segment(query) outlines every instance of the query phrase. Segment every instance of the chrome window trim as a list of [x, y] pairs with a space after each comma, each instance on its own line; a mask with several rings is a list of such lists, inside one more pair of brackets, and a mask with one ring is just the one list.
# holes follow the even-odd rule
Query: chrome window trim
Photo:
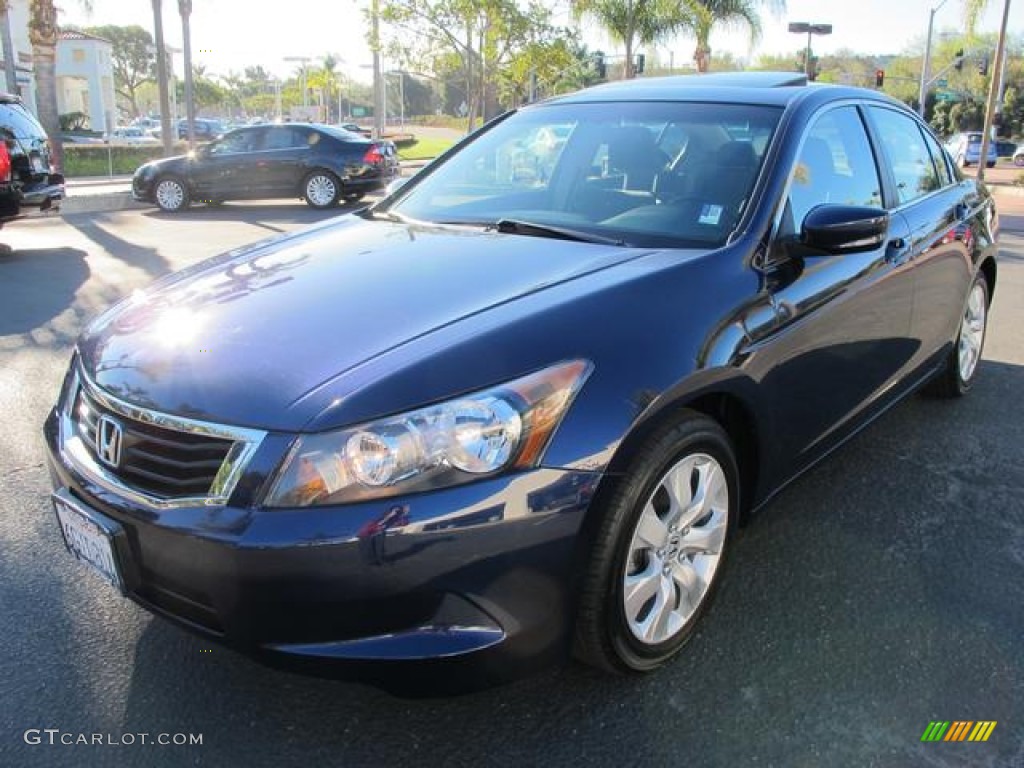
[[[66, 398], [60, 407], [59, 430], [59, 445], [62, 459], [89, 479], [109, 491], [130, 501], [152, 509], [168, 509], [201, 506], [225, 506], [240, 478], [267, 433], [260, 430], [226, 426], [162, 413], [128, 403], [100, 390], [79, 368], [73, 372]], [[79, 391], [84, 388], [93, 400], [120, 416], [156, 426], [187, 433], [204, 435], [234, 441], [218, 471], [208, 494], [174, 498], [162, 498], [131, 487], [103, 467], [91, 454], [76, 430], [73, 410]]]

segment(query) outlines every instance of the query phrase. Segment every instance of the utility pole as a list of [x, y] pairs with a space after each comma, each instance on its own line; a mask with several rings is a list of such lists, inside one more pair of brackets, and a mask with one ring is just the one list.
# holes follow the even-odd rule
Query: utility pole
[[930, 75], [930, 61], [933, 31], [934, 18], [936, 13], [948, 0], [943, 0], [939, 4], [930, 10], [925, 52], [922, 67], [919, 91], [919, 114], [923, 119], [925, 116], [925, 109], [926, 97]]
[[991, 78], [979, 159], [977, 179], [984, 182], [985, 170], [987, 166], [988, 150], [990, 145], [993, 119], [999, 89], [1000, 74], [1005, 54], [1006, 33], [1010, 6], [1010, 0], [1004, 0], [1004, 10], [996, 48], [996, 56], [991, 73]]

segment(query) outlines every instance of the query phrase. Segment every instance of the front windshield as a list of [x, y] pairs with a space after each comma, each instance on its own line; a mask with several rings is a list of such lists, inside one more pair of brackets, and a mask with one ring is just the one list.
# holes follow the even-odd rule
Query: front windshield
[[387, 210], [407, 218], [426, 222], [490, 226], [507, 219], [563, 228], [618, 240], [634, 246], [714, 246], [723, 244], [734, 229], [748, 200], [781, 111], [777, 108], [736, 104], [636, 102], [543, 105], [525, 109], [489, 129], [453, 156], [402, 191]]

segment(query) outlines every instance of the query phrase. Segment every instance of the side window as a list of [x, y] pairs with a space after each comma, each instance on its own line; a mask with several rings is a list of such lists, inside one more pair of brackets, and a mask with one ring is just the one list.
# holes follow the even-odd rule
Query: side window
[[792, 172], [788, 205], [791, 216], [791, 231], [797, 231], [806, 215], [814, 206], [827, 203], [860, 206], [882, 206], [881, 187], [875, 159], [859, 114], [855, 107], [842, 107], [828, 112], [816, 120], [806, 135], [799, 158]]
[[299, 137], [296, 131], [289, 127], [283, 126], [275, 126], [267, 129], [265, 135], [263, 149], [268, 150], [286, 149], [298, 147], [305, 147], [307, 144], [304, 137]]
[[920, 128], [913, 118], [890, 109], [871, 106], [870, 113], [896, 184], [899, 205], [904, 204], [936, 190], [943, 186]]
[[932, 157], [936, 170], [940, 187], [945, 187], [954, 183], [954, 178], [949, 166], [946, 154], [937, 141], [928, 132], [923, 132], [926, 144]]
[[210, 154], [219, 155], [235, 154], [252, 151], [254, 134], [250, 131], [240, 131], [231, 133], [210, 144]]

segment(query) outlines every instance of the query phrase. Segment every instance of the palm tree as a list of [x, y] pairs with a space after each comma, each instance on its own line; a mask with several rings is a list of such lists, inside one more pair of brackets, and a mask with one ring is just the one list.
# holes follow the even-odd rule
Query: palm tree
[[154, 18], [154, 37], [156, 50], [157, 74], [161, 121], [161, 137], [165, 156], [170, 156], [173, 152], [173, 145], [176, 135], [172, 136], [167, 59], [163, 28], [162, 7], [162, 0], [151, 0]]
[[693, 57], [699, 73], [705, 73], [709, 70], [711, 56], [710, 37], [713, 30], [717, 27], [744, 26], [749, 29], [751, 46], [756, 44], [761, 34], [761, 23], [758, 6], [767, 5], [773, 13], [780, 13], [785, 10], [785, 0], [684, 0], [681, 8], [685, 20], [684, 24], [693, 32], [697, 42]]
[[60, 172], [63, 168], [63, 147], [60, 138], [60, 125], [57, 98], [55, 68], [56, 48], [58, 36], [57, 17], [57, 10], [52, 0], [30, 0], [29, 35], [32, 47], [33, 66], [36, 89], [36, 110], [40, 122], [50, 138], [51, 150], [51, 163]]
[[673, 0], [571, 0], [572, 11], [576, 18], [587, 17], [601, 25], [615, 41], [621, 43], [625, 49], [625, 75], [627, 79], [634, 76], [635, 65], [633, 51], [640, 45], [648, 45], [670, 37], [676, 32], [688, 26], [688, 14], [680, 13], [681, 5]]
[[0, 42], [2, 42], [2, 52], [4, 60], [5, 78], [6, 89], [8, 93], [15, 94], [19, 93], [16, 74], [16, 54], [14, 50], [11, 33], [9, 14], [9, 0], [0, 0]]

